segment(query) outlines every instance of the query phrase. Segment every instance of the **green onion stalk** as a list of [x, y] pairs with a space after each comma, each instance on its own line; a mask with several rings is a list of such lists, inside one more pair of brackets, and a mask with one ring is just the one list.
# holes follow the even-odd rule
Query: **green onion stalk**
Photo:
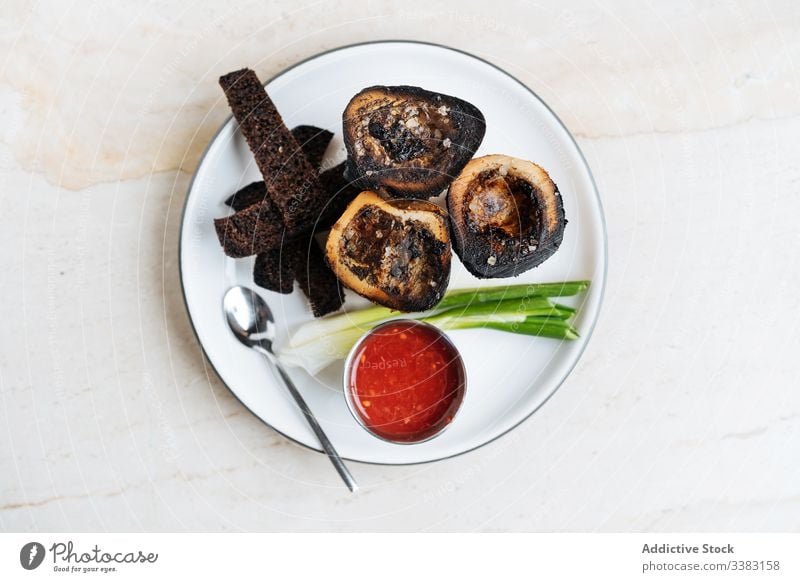
[[300, 326], [277, 354], [285, 364], [305, 368], [310, 374], [315, 374], [337, 360], [345, 358], [352, 347], [363, 334], [379, 324], [396, 319], [413, 319], [423, 321], [445, 331], [476, 328], [486, 328], [513, 333], [572, 341], [580, 336], [570, 321], [577, 313], [575, 308], [553, 302], [551, 298], [577, 295], [588, 289], [590, 281], [571, 281], [560, 283], [522, 284], [487, 288], [455, 290], [450, 292], [431, 310], [413, 313], [401, 313], [385, 307], [376, 306], [317, 319]]

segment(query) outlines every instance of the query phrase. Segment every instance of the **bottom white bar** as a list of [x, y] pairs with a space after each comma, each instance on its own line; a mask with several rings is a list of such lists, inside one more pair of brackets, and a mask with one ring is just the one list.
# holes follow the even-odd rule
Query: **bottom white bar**
[[800, 580], [800, 534], [337, 534], [52, 534], [0, 534], [0, 580], [98, 579], [119, 580], [185, 580], [192, 575], [204, 580], [214, 577], [271, 580], [332, 580], [394, 582], [445, 580], [610, 580], [621, 582], [632, 580], [744, 580], [773, 581]]

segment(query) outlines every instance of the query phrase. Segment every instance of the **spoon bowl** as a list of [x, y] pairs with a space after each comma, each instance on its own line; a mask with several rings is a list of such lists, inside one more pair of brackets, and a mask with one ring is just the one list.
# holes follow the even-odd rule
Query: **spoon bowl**
[[265, 300], [253, 290], [242, 286], [235, 286], [228, 290], [223, 299], [223, 307], [229, 326], [239, 340], [250, 347], [261, 341], [268, 340], [271, 344], [276, 336], [274, 317]]

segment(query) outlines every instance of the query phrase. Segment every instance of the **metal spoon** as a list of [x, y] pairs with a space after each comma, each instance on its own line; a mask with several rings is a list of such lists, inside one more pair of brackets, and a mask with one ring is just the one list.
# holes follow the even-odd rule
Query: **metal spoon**
[[253, 290], [242, 286], [235, 286], [227, 291], [223, 300], [223, 307], [229, 325], [235, 336], [245, 345], [252, 348], [266, 356], [303, 413], [308, 423], [316, 435], [322, 447], [350, 491], [355, 492], [358, 487], [351, 474], [327, 437], [303, 398], [273, 351], [272, 345], [275, 337], [274, 319], [264, 299]]

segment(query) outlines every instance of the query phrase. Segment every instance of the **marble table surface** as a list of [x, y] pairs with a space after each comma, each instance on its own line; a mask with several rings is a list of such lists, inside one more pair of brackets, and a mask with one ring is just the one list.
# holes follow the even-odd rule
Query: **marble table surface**
[[[148, 2], [73, 2], [8, 0], [0, 18], [0, 269], [0, 531], [148, 531], [221, 530], [336, 531], [681, 531], [793, 531], [800, 528], [800, 228], [800, 35], [800, 7], [790, 0], [721, 2], [551, 1], [370, 1]], [[177, 263], [178, 225], [188, 183], [207, 142], [228, 114], [215, 78], [246, 64], [266, 78], [298, 60], [335, 46], [388, 37], [426, 40], [467, 50], [509, 70], [544, 97], [579, 140], [597, 179], [606, 210], [611, 261], [606, 299], [595, 335], [574, 373], [545, 407], [515, 432], [471, 454], [439, 463], [411, 467], [353, 466], [364, 488], [357, 497], [346, 493], [325, 458], [284, 440], [251, 416], [215, 377], [191, 331], [180, 292]]]

